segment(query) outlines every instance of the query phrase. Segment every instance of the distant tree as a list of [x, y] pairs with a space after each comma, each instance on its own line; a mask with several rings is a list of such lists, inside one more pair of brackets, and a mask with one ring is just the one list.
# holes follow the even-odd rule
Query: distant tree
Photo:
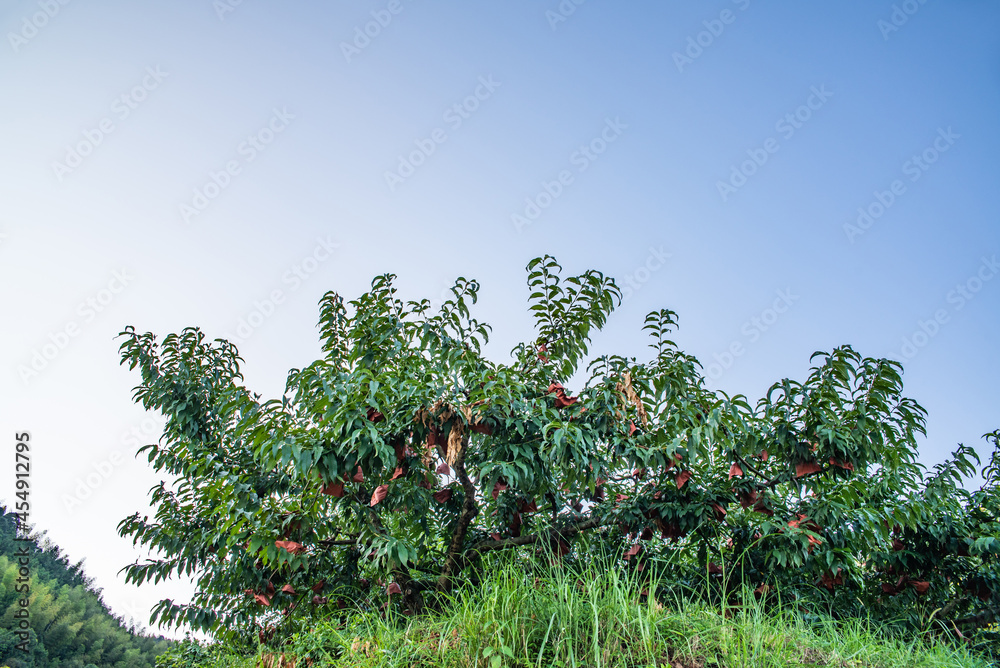
[[[902, 394], [901, 367], [897, 362], [862, 357], [847, 346], [819, 354], [805, 381], [781, 380], [756, 403], [707, 389], [697, 360], [669, 340], [677, 318], [669, 309], [649, 313], [642, 327], [651, 335], [651, 360], [589, 354], [591, 335], [603, 327], [621, 295], [613, 280], [595, 270], [563, 279], [557, 261], [547, 256], [528, 263], [529, 307], [536, 333], [513, 349], [511, 363], [492, 362], [481, 354], [490, 330], [470, 314], [480, 286], [461, 277], [437, 312], [426, 301], [401, 301], [390, 274], [375, 278], [369, 291], [348, 303], [331, 291], [319, 304], [323, 358], [289, 373], [283, 396], [266, 401], [243, 386], [236, 346], [191, 328], [162, 339], [125, 329], [121, 361], [142, 374], [134, 399], [167, 418], [162, 440], [142, 448], [155, 469], [175, 479], [152, 489], [155, 517], [130, 516], [119, 530], [160, 557], [126, 567], [127, 580], [139, 584], [180, 574], [197, 576], [198, 590], [191, 603], [160, 602], [153, 620], [194, 626], [233, 639], [270, 640], [319, 610], [388, 604], [413, 614], [459, 585], [475, 582], [484, 554], [507, 549], [570, 559], [588, 556], [573, 546], [597, 541], [621, 551], [615, 566], [641, 578], [668, 559], [676, 582], [718, 597], [746, 585], [766, 597], [775, 585], [843, 613], [881, 611], [937, 622], [952, 632], [975, 629], [992, 620], [1000, 600], [996, 454], [979, 493], [964, 492], [959, 482], [975, 472], [973, 449], [963, 447], [927, 477], [917, 460], [916, 437], [924, 431], [924, 409]], [[583, 382], [577, 393], [564, 386], [579, 375]]]
[[[0, 664], [16, 668], [85, 668], [91, 666], [122, 668], [153, 668], [156, 657], [171, 645], [171, 641], [124, 628], [119, 618], [115, 617], [105, 605], [82, 569], [82, 562], [72, 566], [59, 547], [42, 534], [31, 533], [26, 541], [15, 541], [15, 517], [0, 507], [0, 616]], [[28, 615], [29, 629], [21, 629], [21, 600], [25, 598], [20, 559], [21, 549], [26, 549], [29, 573]], [[28, 633], [27, 640], [19, 633]]]

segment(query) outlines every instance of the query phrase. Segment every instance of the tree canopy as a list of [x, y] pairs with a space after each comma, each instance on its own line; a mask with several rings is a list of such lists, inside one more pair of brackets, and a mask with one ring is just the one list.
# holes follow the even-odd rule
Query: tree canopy
[[[877, 610], [923, 622], [932, 617], [951, 633], [965, 633], [993, 622], [1000, 597], [996, 453], [983, 472], [985, 485], [973, 493], [961, 485], [979, 463], [973, 448], [960, 446], [949, 461], [928, 471], [918, 462], [916, 437], [924, 432], [925, 410], [903, 394], [900, 363], [861, 356], [848, 346], [814, 354], [806, 379], [777, 381], [757, 402], [706, 388], [699, 362], [669, 339], [678, 317], [667, 308], [647, 314], [642, 328], [649, 334], [651, 353], [647, 360], [589, 351], [592, 334], [604, 326], [622, 296], [614, 281], [597, 270], [567, 277], [548, 255], [526, 265], [534, 331], [503, 364], [482, 355], [491, 328], [471, 315], [480, 285], [459, 277], [442, 307], [398, 298], [392, 273], [376, 277], [368, 291], [349, 303], [332, 291], [321, 299], [319, 324], [323, 357], [301, 369], [291, 369], [283, 396], [265, 400], [244, 386], [237, 347], [192, 327], [162, 338], [128, 328], [122, 334], [121, 361], [142, 374], [133, 399], [167, 418], [162, 439], [142, 449], [155, 469], [172, 477], [151, 491], [155, 517], [130, 516], [119, 530], [159, 556], [126, 567], [127, 580], [138, 583], [184, 574], [196, 576], [199, 588], [191, 603], [160, 602], [152, 621], [189, 625], [232, 639], [278, 640], [300, 620], [334, 609], [389, 607], [413, 615], [459, 586], [474, 586], [487, 553], [514, 550], [526, 559], [581, 559], [597, 544], [617, 555], [609, 564], [641, 579], [657, 568], [685, 588], [723, 595], [745, 585], [766, 598], [777, 588], [847, 614]], [[987, 436], [996, 447], [1000, 431]]]

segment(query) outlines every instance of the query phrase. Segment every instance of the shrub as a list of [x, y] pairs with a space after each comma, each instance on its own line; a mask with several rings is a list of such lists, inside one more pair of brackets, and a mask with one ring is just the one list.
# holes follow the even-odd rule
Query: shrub
[[[924, 409], [903, 394], [899, 363], [863, 357], [848, 346], [814, 354], [815, 364], [804, 381], [781, 380], [756, 402], [706, 389], [698, 361], [669, 340], [677, 315], [660, 309], [644, 319], [653, 355], [645, 362], [606, 353], [589, 359], [591, 335], [605, 324], [621, 294], [613, 281], [596, 270], [562, 279], [559, 264], [545, 256], [527, 265], [535, 337], [514, 347], [510, 364], [491, 361], [481, 353], [491, 329], [471, 316], [479, 285], [458, 278], [451, 298], [433, 313], [427, 300], [402, 302], [390, 274], [375, 278], [369, 291], [347, 304], [333, 292], [320, 301], [323, 358], [289, 373], [283, 397], [264, 401], [242, 385], [237, 348], [192, 328], [162, 339], [125, 329], [121, 361], [142, 374], [134, 399], [168, 418], [162, 442], [144, 447], [154, 468], [178, 478], [152, 490], [155, 519], [131, 516], [120, 524], [121, 534], [161, 553], [161, 558], [127, 566], [127, 579], [136, 584], [178, 573], [197, 574], [199, 589], [191, 605], [162, 601], [153, 618], [211, 631], [236, 642], [279, 644], [319, 615], [392, 608], [411, 615], [440, 605], [459, 586], [480, 584], [484, 559], [492, 552], [515, 552], [523, 559], [578, 559], [583, 539], [623, 555], [605, 565], [641, 583], [658, 562], [670, 564], [669, 579], [707, 600], [725, 601], [747, 587], [767, 602], [777, 589], [834, 615], [874, 613], [961, 637], [992, 622], [999, 599], [996, 453], [980, 492], [965, 492], [960, 482], [975, 471], [975, 451], [965, 446], [927, 475], [917, 460], [916, 437], [924, 431]], [[564, 385], [583, 375], [579, 392]]]

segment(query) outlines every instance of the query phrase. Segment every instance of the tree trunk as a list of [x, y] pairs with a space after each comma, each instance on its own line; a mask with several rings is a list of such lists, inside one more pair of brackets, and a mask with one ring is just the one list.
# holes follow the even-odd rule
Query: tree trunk
[[469, 526], [478, 514], [478, 507], [476, 501], [476, 487], [469, 477], [464, 466], [465, 455], [468, 445], [468, 435], [464, 435], [462, 451], [452, 466], [457, 477], [463, 486], [464, 496], [462, 510], [449, 547], [445, 564], [437, 581], [437, 590], [441, 592], [451, 591], [452, 583], [452, 576], [460, 560]]

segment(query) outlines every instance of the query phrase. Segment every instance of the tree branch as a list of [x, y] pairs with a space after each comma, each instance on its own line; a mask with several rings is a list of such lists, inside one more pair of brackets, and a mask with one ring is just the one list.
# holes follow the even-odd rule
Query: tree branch
[[957, 626], [971, 626], [980, 627], [988, 625], [997, 619], [997, 612], [993, 610], [986, 610], [977, 614], [968, 616], [964, 618], [954, 621], [953, 624]]
[[739, 461], [750, 471], [762, 479], [766, 479], [767, 477], [764, 473], [759, 470], [754, 466], [745, 458], [738, 453], [734, 453]]
[[452, 574], [459, 562], [463, 546], [468, 529], [474, 519], [478, 514], [478, 508], [476, 502], [476, 487], [468, 475], [464, 465], [464, 461], [468, 450], [469, 440], [468, 434], [463, 434], [462, 450], [452, 466], [456, 476], [461, 483], [464, 491], [464, 497], [462, 509], [448, 551], [445, 564], [438, 579], [437, 586], [438, 591], [445, 592], [450, 590], [452, 582]]
[[[499, 540], [492, 539], [481, 541], [470, 547], [466, 554], [480, 554], [484, 552], [537, 543], [544, 536], [541, 534], [530, 534], [518, 537]], [[562, 528], [552, 527], [547, 534], [549, 539], [569, 537], [581, 532], [601, 526], [604, 521], [598, 518], [590, 518]]]
[[948, 616], [957, 606], [966, 602], [969, 600], [967, 596], [959, 596], [948, 602], [940, 611], [939, 617], [946, 620]]

